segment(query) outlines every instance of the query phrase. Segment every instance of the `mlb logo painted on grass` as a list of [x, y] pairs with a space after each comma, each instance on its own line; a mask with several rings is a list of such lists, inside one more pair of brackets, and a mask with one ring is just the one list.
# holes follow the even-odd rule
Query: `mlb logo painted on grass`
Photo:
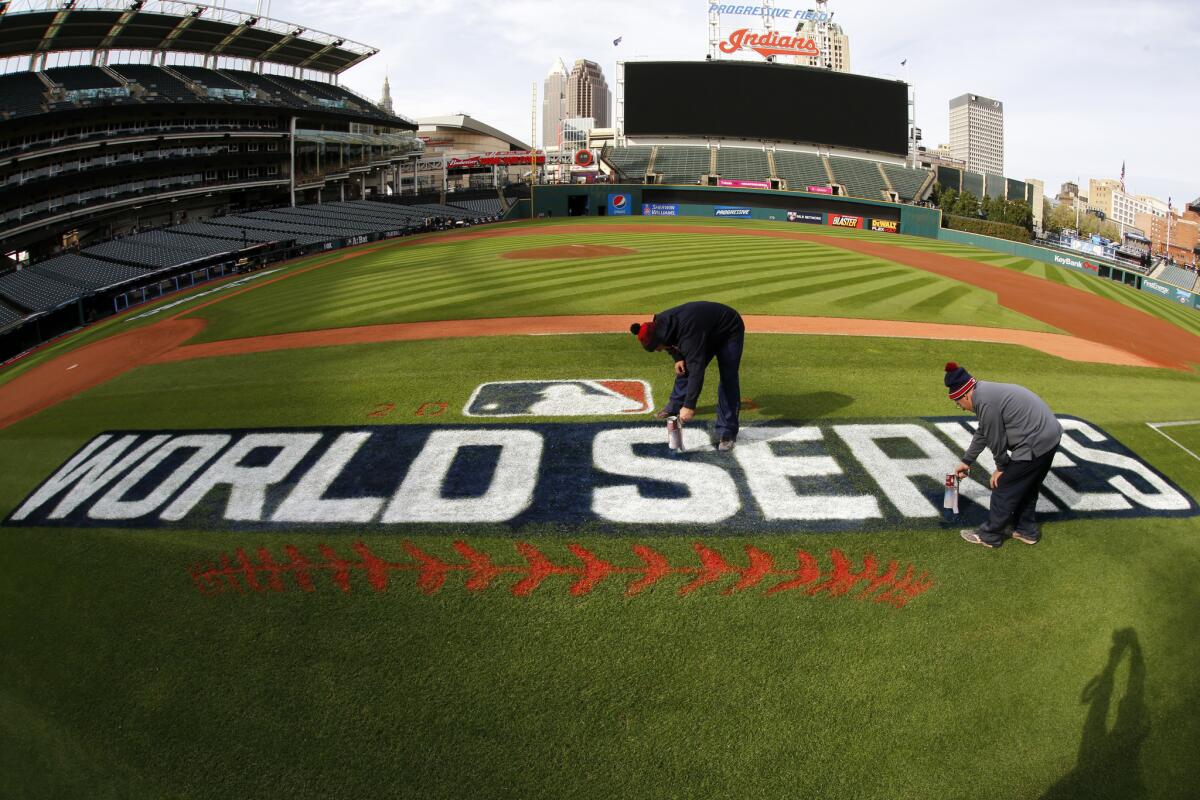
[[[207, 431], [113, 432], [95, 437], [27, 497], [5, 523], [16, 526], [178, 527], [201, 530], [352, 526], [352, 530], [404, 531], [415, 525], [482, 525], [574, 531], [580, 526], [620, 533], [656, 528], [695, 536], [700, 531], [753, 533], [931, 527], [941, 523], [944, 478], [972, 437], [972, 423], [959, 417], [875, 422], [782, 423], [744, 428], [733, 453], [716, 452], [708, 432], [695, 425], [683, 429], [684, 453], [669, 452], [663, 426], [642, 424], [518, 424]], [[1037, 506], [1045, 520], [1091, 517], [1189, 516], [1198, 513], [1195, 501], [1117, 441], [1083, 420], [1063, 418], [1064, 440]], [[979, 524], [990, 500], [986, 474], [995, 468], [990, 458], [981, 458], [974, 478], [960, 483], [962, 513], [954, 526]]]
[[634, 379], [601, 379], [596, 380], [518, 381], [490, 382], [477, 387], [464, 408], [464, 415], [479, 417], [511, 417], [528, 416], [549, 417], [647, 413], [653, 408], [652, 389], [646, 381]]

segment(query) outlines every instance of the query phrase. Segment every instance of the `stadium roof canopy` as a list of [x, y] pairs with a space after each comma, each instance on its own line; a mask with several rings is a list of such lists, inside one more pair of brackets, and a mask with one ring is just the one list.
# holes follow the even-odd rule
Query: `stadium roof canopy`
[[67, 51], [170, 51], [262, 61], [336, 74], [379, 52], [375, 48], [285, 22], [240, 11], [171, 0], [0, 0], [0, 58]]
[[467, 115], [461, 114], [435, 116], [418, 118], [418, 134], [439, 131], [451, 131], [460, 130], [470, 133], [482, 134], [504, 142], [513, 150], [527, 150], [531, 149], [530, 145], [512, 136]]

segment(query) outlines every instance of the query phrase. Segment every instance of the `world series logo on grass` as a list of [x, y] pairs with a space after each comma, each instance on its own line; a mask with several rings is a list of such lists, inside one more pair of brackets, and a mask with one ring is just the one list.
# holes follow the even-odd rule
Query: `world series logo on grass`
[[597, 416], [613, 414], [632, 414], [649, 412], [653, 406], [652, 389], [646, 381], [634, 379], [602, 379], [598, 380], [510, 381], [485, 383], [475, 389], [463, 410], [465, 415], [483, 417], [547, 416]]
[[[662, 526], [690, 536], [702, 531], [751, 533], [927, 527], [940, 523], [943, 479], [971, 438], [974, 422], [957, 417], [874, 422], [782, 423], [744, 428], [733, 454], [715, 452], [708, 432], [695, 425], [683, 429], [685, 453], [676, 457], [667, 450], [663, 426], [640, 424], [413, 425], [275, 430], [112, 432], [96, 436], [24, 499], [4, 524], [12, 526], [178, 527], [205, 530], [353, 526], [353, 530], [401, 530], [419, 524], [549, 526], [564, 530]], [[1036, 508], [1049, 520], [1096, 516], [1189, 516], [1197, 513], [1196, 501], [1118, 442], [1084, 420], [1063, 416], [1064, 439]], [[985, 453], [975, 476], [959, 486], [963, 512], [956, 524], [977, 524], [985, 515], [990, 496], [985, 476], [996, 467]]]

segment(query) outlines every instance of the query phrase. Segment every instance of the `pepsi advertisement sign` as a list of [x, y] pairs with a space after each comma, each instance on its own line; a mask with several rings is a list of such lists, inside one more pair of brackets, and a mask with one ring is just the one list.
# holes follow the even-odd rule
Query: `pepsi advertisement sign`
[[631, 205], [630, 195], [625, 193], [608, 194], [608, 201], [607, 212], [609, 216], [631, 215]]
[[645, 203], [642, 207], [642, 212], [643, 216], [679, 216], [679, 204], [649, 203]]

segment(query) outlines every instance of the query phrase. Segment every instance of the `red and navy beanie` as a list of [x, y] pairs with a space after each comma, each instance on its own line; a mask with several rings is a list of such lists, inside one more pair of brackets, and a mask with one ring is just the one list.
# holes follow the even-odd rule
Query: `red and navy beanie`
[[966, 370], [954, 362], [948, 362], [945, 366], [945, 384], [949, 391], [950, 400], [957, 400], [962, 397], [976, 385], [976, 380]]
[[636, 336], [643, 347], [648, 351], [653, 351], [656, 345], [655, 336], [656, 323], [652, 320], [644, 323], [633, 323], [630, 327], [630, 332]]

